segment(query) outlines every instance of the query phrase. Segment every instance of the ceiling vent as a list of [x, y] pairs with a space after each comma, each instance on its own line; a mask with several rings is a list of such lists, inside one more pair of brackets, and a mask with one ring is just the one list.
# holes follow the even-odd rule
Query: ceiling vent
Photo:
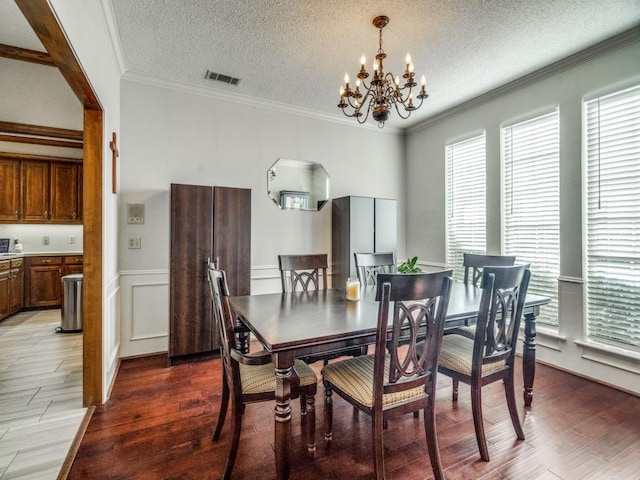
[[238, 85], [241, 79], [218, 73], [207, 70], [205, 77], [207, 79], [214, 80], [233, 85]]

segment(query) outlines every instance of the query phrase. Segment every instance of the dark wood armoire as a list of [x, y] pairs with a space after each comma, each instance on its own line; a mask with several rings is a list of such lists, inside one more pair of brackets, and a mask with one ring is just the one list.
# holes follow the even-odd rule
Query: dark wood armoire
[[397, 231], [397, 223], [396, 200], [378, 198], [354, 196], [349, 196], [332, 199], [332, 253], [331, 264], [333, 288], [344, 288], [347, 278], [357, 276], [353, 253], [392, 252], [396, 255]]
[[171, 184], [170, 229], [170, 270], [169, 274], [170, 292], [169, 346], [168, 365], [214, 356], [219, 353], [220, 337], [213, 315], [212, 306], [207, 277], [207, 261], [216, 261], [218, 268], [225, 270], [231, 295], [250, 295], [251, 241], [251, 190], [247, 189], [177, 184]]

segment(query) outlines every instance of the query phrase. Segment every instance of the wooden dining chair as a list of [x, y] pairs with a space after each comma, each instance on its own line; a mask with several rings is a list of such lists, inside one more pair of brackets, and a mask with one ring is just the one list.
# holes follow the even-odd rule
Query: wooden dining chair
[[[438, 446], [435, 424], [435, 401], [438, 358], [451, 288], [451, 271], [416, 274], [379, 274], [376, 297], [379, 302], [375, 353], [328, 364], [323, 368], [322, 373], [325, 390], [325, 439], [329, 444], [333, 437], [333, 404], [332, 395], [334, 391], [360, 411], [372, 416], [372, 435], [375, 475], [378, 480], [385, 479], [383, 447], [384, 425], [388, 419], [422, 409], [427, 446], [434, 475], [437, 480], [444, 479]], [[409, 331], [413, 341], [402, 347], [398, 339]], [[416, 346], [419, 338], [425, 338], [421, 352], [417, 355]], [[393, 326], [389, 332], [390, 311]], [[388, 338], [391, 346], [387, 355]]]
[[[465, 253], [463, 255], [464, 279], [464, 284], [478, 286], [482, 277], [483, 268], [489, 266], [513, 266], [516, 260], [516, 256], [488, 255]], [[475, 325], [469, 326], [461, 326], [447, 331], [445, 334], [456, 334], [463, 335], [471, 339], [475, 338]]]
[[312, 254], [308, 255], [278, 255], [279, 268], [281, 274], [282, 292], [300, 291], [323, 290], [327, 289], [327, 280], [328, 258], [328, 254]]
[[474, 427], [481, 458], [485, 461], [490, 461], [483, 421], [481, 392], [483, 386], [499, 380], [503, 381], [507, 404], [513, 426], [518, 439], [524, 440], [524, 434], [516, 406], [514, 383], [515, 355], [519, 328], [530, 277], [530, 272], [527, 265], [504, 267], [484, 267], [481, 284], [482, 294], [475, 331], [475, 338], [471, 339], [463, 335], [447, 335], [443, 338], [438, 371], [452, 378], [454, 382], [453, 401], [458, 401], [458, 383], [462, 382], [470, 385]]
[[[237, 350], [233, 318], [228, 300], [229, 294], [224, 271], [214, 269], [213, 264], [209, 264], [208, 273], [209, 284], [214, 308], [214, 315], [221, 331], [221, 357], [224, 371], [223, 384], [223, 391], [219, 413], [213, 437], [213, 441], [218, 441], [221, 435], [230, 398], [232, 405], [232, 438], [223, 472], [222, 479], [230, 479], [237, 455], [245, 406], [250, 403], [275, 400], [275, 367], [271, 360], [271, 356], [266, 352], [258, 352], [251, 354], [245, 354]], [[313, 370], [304, 362], [296, 360], [290, 381], [292, 386], [291, 399], [305, 394], [305, 413], [302, 417], [306, 424], [308, 451], [315, 451], [315, 395], [317, 391], [317, 377]]]
[[394, 255], [391, 251], [386, 253], [354, 253], [354, 258], [358, 279], [363, 287], [377, 284], [377, 277], [379, 273], [396, 273], [396, 265]]

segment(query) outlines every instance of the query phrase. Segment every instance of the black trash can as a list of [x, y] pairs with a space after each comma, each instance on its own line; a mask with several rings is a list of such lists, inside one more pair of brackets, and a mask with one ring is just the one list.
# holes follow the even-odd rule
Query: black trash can
[[63, 296], [61, 314], [61, 326], [55, 330], [62, 333], [74, 333], [82, 331], [82, 284], [83, 274], [72, 274], [62, 277]]

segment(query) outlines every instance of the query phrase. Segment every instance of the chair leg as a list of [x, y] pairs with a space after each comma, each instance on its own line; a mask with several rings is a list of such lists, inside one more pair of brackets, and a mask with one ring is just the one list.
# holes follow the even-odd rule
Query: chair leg
[[453, 402], [457, 402], [458, 398], [458, 392], [459, 382], [457, 379], [453, 378], [452, 381], [452, 400]]
[[423, 412], [425, 431], [430, 460], [435, 480], [445, 480], [444, 474], [441, 461], [436, 431], [435, 403], [434, 392], [432, 392], [428, 406]]
[[306, 393], [304, 393], [300, 392], [300, 408], [301, 420], [304, 422], [306, 418], [307, 410], [306, 412], [307, 401], [307, 397]]
[[373, 444], [374, 467], [375, 471], [376, 480], [385, 480], [384, 460], [383, 433], [385, 428], [384, 425], [388, 423], [383, 418], [382, 412], [374, 412], [372, 416]]
[[482, 412], [481, 385], [479, 382], [471, 382], [471, 394], [473, 418], [477, 442], [482, 460], [489, 462], [489, 457], [488, 448], [485, 435]]
[[223, 373], [223, 389], [221, 402], [219, 414], [213, 436], [213, 441], [217, 441], [220, 437], [223, 426], [225, 421], [229, 400], [230, 393], [229, 388], [227, 382], [226, 374]]
[[332, 438], [332, 428], [333, 412], [332, 395], [332, 391], [331, 387], [329, 383], [325, 381], [324, 384], [325, 395], [324, 418], [324, 438], [326, 442], [331, 442]]
[[523, 430], [519, 417], [516, 402], [513, 377], [513, 368], [510, 373], [504, 380], [504, 386], [508, 408], [514, 429], [519, 440], [524, 440], [525, 436]]
[[316, 450], [316, 441], [315, 437], [316, 429], [315, 398], [315, 395], [305, 395], [306, 399], [306, 417], [307, 435], [308, 451], [313, 454]]
[[243, 405], [238, 405], [234, 398], [233, 404], [232, 429], [232, 438], [222, 477], [222, 480], [230, 480], [237, 455], [239, 443], [242, 424], [243, 409]]

